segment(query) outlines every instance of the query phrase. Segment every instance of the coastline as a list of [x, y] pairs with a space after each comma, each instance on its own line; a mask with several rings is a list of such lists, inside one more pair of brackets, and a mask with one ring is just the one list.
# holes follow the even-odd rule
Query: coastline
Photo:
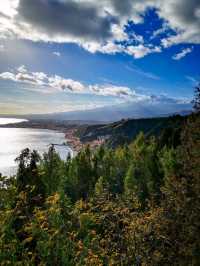
[[51, 130], [59, 132], [64, 134], [65, 142], [65, 143], [68, 147], [69, 150], [70, 148], [70, 153], [71, 153], [73, 157], [77, 152], [79, 152], [83, 145], [78, 137], [74, 136], [78, 126], [76, 125], [71, 125], [66, 123], [54, 121], [42, 121], [40, 120], [30, 121], [25, 120], [27, 121], [18, 122], [14, 123], [0, 124], [0, 128], [19, 128], [24, 129], [22, 128], [38, 129]]
[[66, 141], [68, 146], [75, 152], [78, 153], [85, 145], [79, 140], [81, 139], [77, 137], [75, 133], [76, 133], [76, 129], [70, 129], [64, 132]]
[[[43, 129], [23, 128], [13, 128], [5, 127], [0, 129], [0, 141], [1, 145], [0, 158], [1, 158], [0, 163], [0, 172], [5, 176], [11, 176], [15, 174], [17, 168], [15, 160], [25, 148], [29, 148], [31, 151], [36, 150], [41, 156], [48, 151], [50, 144], [56, 143], [55, 149], [58, 154], [62, 160], [66, 160], [69, 155], [72, 159], [76, 154], [76, 153], [71, 146], [70, 147], [66, 141], [64, 132], [56, 130]], [[62, 143], [66, 143], [65, 145]]]
[[64, 134], [65, 142], [65, 143], [71, 151], [71, 153], [74, 156], [83, 148], [89, 145], [91, 149], [95, 149], [104, 143], [105, 142], [101, 139], [97, 139], [85, 142], [81, 141], [81, 140], [77, 135], [76, 133], [78, 129], [79, 129], [84, 125], [70, 123], [67, 121], [44, 120], [43, 120], [27, 120], [29, 121], [25, 121], [17, 123], [4, 124], [4, 125], [0, 124], [0, 128], [21, 128], [40, 129], [51, 130], [59, 132]]

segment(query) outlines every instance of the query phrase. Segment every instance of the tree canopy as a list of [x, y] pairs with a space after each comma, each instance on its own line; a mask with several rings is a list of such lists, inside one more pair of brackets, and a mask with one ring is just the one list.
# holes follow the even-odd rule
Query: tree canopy
[[176, 143], [173, 138], [167, 137], [170, 132], [163, 132], [160, 137], [149, 137], [141, 133], [129, 144], [113, 149], [103, 146], [94, 151], [87, 147], [79, 152], [75, 158], [68, 158], [63, 162], [52, 146], [43, 156], [39, 156], [37, 152], [27, 149], [23, 150], [17, 159], [18, 169], [16, 177], [0, 177], [0, 265], [92, 265], [153, 265], [199, 265], [200, 259], [200, 239], [199, 235], [200, 217], [200, 117], [198, 112], [188, 116], [186, 123], [182, 124], [181, 130], [174, 129], [180, 140]]

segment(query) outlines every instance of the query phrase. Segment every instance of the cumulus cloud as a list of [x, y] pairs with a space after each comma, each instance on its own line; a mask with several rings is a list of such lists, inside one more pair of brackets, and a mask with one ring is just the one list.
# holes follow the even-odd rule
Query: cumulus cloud
[[160, 1], [158, 8], [158, 14], [167, 21], [169, 26], [176, 31], [176, 34], [163, 40], [163, 44], [167, 47], [174, 44], [183, 43], [189, 43], [200, 44], [200, 0], [171, 0], [169, 1]]
[[85, 85], [81, 82], [70, 79], [67, 79], [57, 75], [50, 76], [42, 72], [34, 72], [28, 71], [26, 67], [23, 65], [18, 67], [15, 72], [6, 72], [0, 73], [0, 79], [9, 80], [16, 82], [19, 82], [35, 86], [37, 90], [39, 86], [51, 90], [44, 90], [45, 93], [49, 92], [50, 93], [58, 91], [65, 91], [73, 93], [82, 93], [99, 95], [106, 96], [112, 96], [127, 99], [131, 97], [137, 97], [134, 91], [127, 87], [108, 85]]
[[150, 46], [146, 46], [142, 44], [124, 47], [123, 46], [123, 45], [110, 42], [111, 43], [107, 43], [104, 45], [99, 44], [101, 43], [91, 42], [90, 43], [86, 43], [82, 45], [85, 49], [92, 53], [100, 52], [103, 53], [108, 54], [125, 53], [130, 55], [137, 59], [141, 58], [149, 54], [154, 53], [158, 53], [162, 51], [161, 47], [157, 46], [153, 47], [149, 45]]
[[184, 57], [188, 54], [192, 52], [193, 49], [191, 48], [188, 48], [184, 49], [180, 52], [176, 54], [172, 57], [174, 60], [179, 60]]
[[141, 44], [137, 46], [130, 46], [127, 48], [127, 52], [129, 55], [133, 55], [136, 58], [141, 58], [148, 54], [157, 52], [155, 53], [161, 52], [161, 48], [157, 46], [152, 48], [151, 47], [147, 47]]
[[51, 87], [55, 88], [59, 90], [67, 90], [73, 92], [83, 92], [85, 89], [84, 85], [77, 81], [76, 81], [69, 79], [65, 79], [57, 75], [50, 77], [48, 77], [48, 81], [46, 85], [50, 86]]
[[20, 0], [17, 10], [18, 12], [17, 18], [21, 21], [25, 23], [32, 25], [41, 32], [48, 35], [56, 36], [66, 34], [72, 37], [76, 37], [85, 38], [89, 40], [100, 40], [111, 37], [111, 27], [113, 23], [117, 23], [117, 19], [109, 14], [101, 14], [99, 10], [95, 6], [95, 5], [86, 1], [49, 1], [37, 0], [39, 1], [31, 0]]
[[52, 76], [48, 76], [48, 75], [42, 72], [34, 72], [28, 71], [24, 65], [18, 67], [15, 73], [13, 72], [4, 72], [0, 74], [0, 79], [4, 79], [9, 80], [16, 82], [19, 82], [36, 86], [37, 87], [42, 87], [55, 89], [53, 91], [51, 90], [45, 90], [44, 93], [48, 92], [50, 93], [54, 91], [61, 91], [66, 90], [72, 92], [77, 92], [84, 91], [85, 88], [84, 85], [79, 82], [68, 79], [63, 78], [57, 75]]
[[0, 79], [4, 79], [7, 80], [16, 81], [16, 75], [10, 72], [4, 72], [0, 74]]
[[82, 46], [84, 48], [90, 52], [93, 53], [99, 52], [107, 54], [114, 54], [118, 53], [123, 52], [124, 49], [122, 45], [117, 44], [110, 42], [103, 44], [95, 42], [90, 42], [88, 43], [83, 43]]
[[110, 84], [102, 84], [87, 85], [77, 81], [71, 79], [67, 79], [57, 75], [50, 76], [45, 73], [41, 72], [32, 72], [27, 69], [24, 65], [22, 65], [12, 72], [6, 72], [0, 73], [0, 79], [13, 81], [14, 82], [24, 83], [30, 85], [23, 89], [34, 91], [37, 92], [48, 93], [65, 92], [77, 94], [81, 94], [94, 95], [106, 97], [113, 97], [120, 103], [124, 103], [128, 102], [142, 104], [149, 104], [153, 105], [158, 104], [187, 104], [191, 101], [187, 99], [180, 99], [168, 97], [167, 95], [154, 95], [138, 93], [134, 89], [124, 86], [118, 86]]
[[[152, 33], [152, 39], [170, 29], [176, 33], [162, 39], [161, 43], [163, 47], [168, 47], [174, 44], [183, 43], [200, 43], [200, 0], [172, 0], [168, 1], [156, 0], [123, 0], [103, 0], [99, 1], [91, 0], [84, 0], [80, 1], [76, 0], [57, 0], [53, 1], [45, 0], [13, 0], [11, 1], [2, 1], [1, 5], [0, 22], [0, 36], [5, 38], [14, 37], [36, 41], [72, 43], [78, 44], [92, 53], [99, 52], [111, 54], [118, 53], [126, 53], [132, 55], [136, 58], [140, 58], [154, 52], [162, 51], [160, 47], [149, 47], [149, 44], [144, 44], [144, 40], [143, 36], [139, 36], [134, 33], [129, 37], [125, 31], [125, 27], [129, 21], [135, 23], [142, 23], [144, 18], [145, 11], [149, 8], [154, 8], [161, 19], [164, 20], [163, 27]], [[125, 41], [130, 42], [129, 48], [119, 43]], [[138, 41], [137, 45], [130, 44], [132, 40]]]
[[[163, 39], [161, 43], [164, 48], [174, 44], [181, 43], [200, 43], [200, 4], [199, 0], [172, 0], [168, 1], [154, 0], [123, 0], [103, 0], [99, 1], [91, 0], [68, 0], [56, 0], [52, 1], [48, 0], [14, 0], [10, 1], [2, 1], [1, 5], [0, 22], [0, 36], [5, 38], [14, 37], [36, 41], [72, 43], [78, 44], [92, 53], [99, 52], [111, 54], [118, 53], [128, 53], [136, 58], [140, 58], [149, 54], [162, 51], [160, 45], [156, 47], [146, 43], [143, 36], [138, 36], [133, 31], [132, 36], [128, 36], [124, 28], [130, 20], [134, 23], [143, 23], [145, 11], [149, 8], [154, 8], [161, 19], [164, 20], [162, 28], [152, 33], [152, 39], [163, 33], [168, 29], [173, 29], [174, 34]], [[130, 45], [123, 45], [119, 42], [128, 42]], [[137, 46], [133, 41], [137, 41]]]

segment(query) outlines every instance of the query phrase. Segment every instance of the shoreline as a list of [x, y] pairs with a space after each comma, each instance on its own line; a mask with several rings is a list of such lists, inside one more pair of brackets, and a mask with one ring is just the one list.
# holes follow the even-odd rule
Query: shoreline
[[66, 141], [68, 146], [72, 148], [71, 149], [77, 153], [85, 146], [75, 134], [77, 129], [70, 129], [64, 132]]
[[[59, 155], [61, 159], [65, 161], [67, 157], [73, 158], [76, 156], [76, 152], [71, 145], [68, 144], [65, 137], [65, 133], [61, 131], [56, 130], [42, 129], [38, 129], [28, 128], [24, 129], [17, 127], [18, 128], [11, 127], [13, 128], [7, 127], [0, 128], [0, 137], [1, 135], [0, 141], [2, 145], [2, 149], [0, 153], [1, 161], [0, 168], [0, 172], [4, 176], [12, 176], [16, 174], [17, 165], [15, 162], [15, 160], [25, 148], [29, 148], [30, 151], [37, 150], [41, 157], [47, 152], [51, 144], [56, 143], [55, 148], [56, 151]], [[9, 155], [7, 152], [7, 147], [9, 150]]]
[[[23, 129], [34, 129], [49, 130], [64, 134], [65, 145], [70, 149], [70, 153], [74, 156], [74, 154], [79, 152], [82, 147], [85, 146], [81, 142], [79, 138], [75, 136], [75, 130], [76, 132], [78, 126], [76, 125], [67, 125], [65, 128], [62, 124], [50, 123], [42, 123], [38, 122], [22, 121], [24, 122], [5, 124], [0, 124], [0, 129], [3, 128], [8, 128], [12, 129], [16, 128]], [[62, 142], [61, 145], [63, 144]]]
[[24, 129], [22, 128], [38, 129], [51, 130], [59, 132], [64, 134], [65, 144], [71, 149], [73, 156], [79, 152], [82, 149], [88, 145], [89, 145], [91, 149], [95, 149], [101, 145], [104, 144], [104, 140], [97, 138], [97, 139], [85, 142], [81, 141], [79, 137], [76, 134], [77, 130], [83, 125], [77, 124], [72, 124], [64, 121], [42, 120], [30, 120], [22, 122], [0, 125], [0, 128], [19, 128]]

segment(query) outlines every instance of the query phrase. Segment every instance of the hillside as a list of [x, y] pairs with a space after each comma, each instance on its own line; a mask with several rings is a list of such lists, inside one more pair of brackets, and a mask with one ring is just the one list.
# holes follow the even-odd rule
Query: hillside
[[128, 143], [132, 140], [142, 131], [147, 137], [152, 135], [159, 136], [162, 132], [164, 135], [164, 129], [169, 131], [173, 131], [180, 130], [181, 125], [185, 118], [178, 115], [175, 116], [169, 117], [139, 119], [124, 119], [113, 123], [101, 125], [92, 125], [79, 127], [77, 134], [81, 141], [84, 142], [92, 141], [101, 138], [105, 140], [108, 145], [114, 147], [120, 144]]
[[[168, 138], [163, 139], [163, 145], [160, 145], [160, 138], [156, 137], [151, 139], [140, 133], [129, 145], [111, 149], [105, 146], [92, 151], [89, 146], [85, 147], [73, 158], [68, 157], [67, 161], [62, 161], [52, 146], [44, 155], [40, 156], [37, 151], [23, 150], [17, 159], [18, 169], [16, 176], [9, 178], [0, 175], [0, 265], [23, 265], [76, 266], [145, 265], [149, 266], [160, 265], [199, 265], [200, 258], [199, 254], [200, 246], [199, 230], [200, 212], [199, 200], [200, 190], [200, 116], [194, 114], [186, 118], [174, 117], [164, 120], [145, 120], [147, 132], [152, 132], [147, 128], [154, 122], [154, 133], [164, 127], [168, 137], [172, 137], [175, 131], [182, 125], [179, 147], [169, 146]], [[131, 132], [134, 123], [136, 130], [141, 129], [144, 121], [135, 121], [131, 120], [114, 123], [106, 128], [113, 128], [113, 132]]]

